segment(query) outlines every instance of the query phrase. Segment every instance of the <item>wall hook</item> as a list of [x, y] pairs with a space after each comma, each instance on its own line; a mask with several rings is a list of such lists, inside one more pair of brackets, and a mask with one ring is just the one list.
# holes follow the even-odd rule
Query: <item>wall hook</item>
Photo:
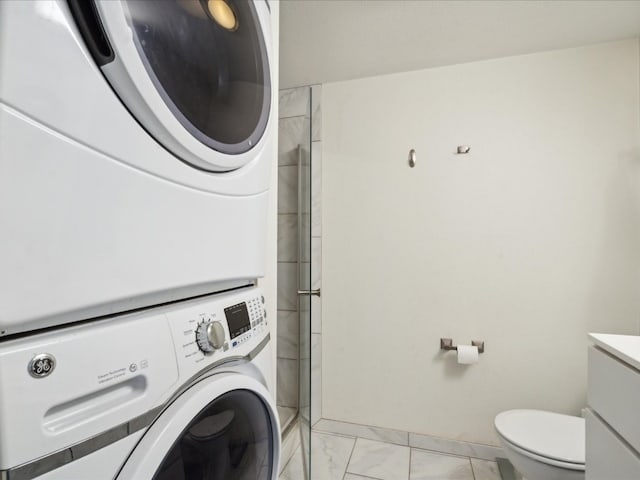
[[465, 145], [462, 145], [457, 147], [457, 154], [466, 154], [470, 152], [470, 147]]
[[411, 149], [409, 152], [408, 162], [410, 167], [412, 168], [415, 167], [416, 163], [416, 153], [415, 149]]

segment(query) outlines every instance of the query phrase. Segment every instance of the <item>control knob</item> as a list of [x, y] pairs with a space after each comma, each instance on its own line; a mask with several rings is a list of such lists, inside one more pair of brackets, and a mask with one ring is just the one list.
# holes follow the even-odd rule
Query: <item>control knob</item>
[[225, 332], [222, 324], [218, 321], [211, 321], [207, 322], [204, 322], [199, 325], [197, 329], [196, 338], [198, 346], [204, 353], [213, 353], [214, 351], [223, 347], [225, 340]]

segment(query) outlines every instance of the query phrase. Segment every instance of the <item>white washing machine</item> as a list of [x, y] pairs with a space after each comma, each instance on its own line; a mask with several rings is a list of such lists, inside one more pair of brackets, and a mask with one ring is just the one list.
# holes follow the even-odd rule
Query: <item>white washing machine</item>
[[269, 170], [275, 153], [277, 69], [273, 47], [277, 23], [266, 0], [4, 0], [0, 2], [0, 286], [0, 337], [247, 285], [264, 274]]
[[257, 480], [277, 479], [280, 448], [280, 431], [271, 382], [271, 346], [261, 291], [257, 288], [248, 288], [232, 293], [214, 295], [97, 322], [71, 326], [0, 343], [0, 478], [7, 480]]

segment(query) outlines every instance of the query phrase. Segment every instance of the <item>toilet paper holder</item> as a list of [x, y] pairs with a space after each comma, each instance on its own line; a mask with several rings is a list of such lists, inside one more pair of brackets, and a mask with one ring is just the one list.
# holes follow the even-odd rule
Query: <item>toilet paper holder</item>
[[[457, 350], [457, 346], [453, 345], [453, 340], [450, 338], [440, 338], [440, 349], [448, 351], [449, 350]], [[476, 346], [478, 349], [478, 353], [484, 353], [484, 341], [479, 341], [475, 340], [471, 342], [471, 346]]]

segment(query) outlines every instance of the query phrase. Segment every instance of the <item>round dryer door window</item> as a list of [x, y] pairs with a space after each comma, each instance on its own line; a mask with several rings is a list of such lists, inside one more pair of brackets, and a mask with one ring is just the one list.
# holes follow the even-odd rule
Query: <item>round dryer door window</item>
[[146, 478], [156, 480], [270, 480], [276, 472], [279, 453], [279, 433], [269, 397], [262, 385], [250, 378], [235, 374], [218, 374], [201, 381], [183, 393], [151, 426], [125, 464], [117, 480]]
[[260, 143], [268, 126], [272, 97], [269, 61], [270, 39], [270, 14], [266, 2], [241, 0], [124, 0], [117, 2], [110, 0], [99, 0], [94, 3], [104, 42], [104, 55], [98, 50], [94, 56], [114, 90], [144, 129], [166, 148], [183, 160], [202, 169], [216, 171], [234, 170], [255, 158], [251, 153]]

